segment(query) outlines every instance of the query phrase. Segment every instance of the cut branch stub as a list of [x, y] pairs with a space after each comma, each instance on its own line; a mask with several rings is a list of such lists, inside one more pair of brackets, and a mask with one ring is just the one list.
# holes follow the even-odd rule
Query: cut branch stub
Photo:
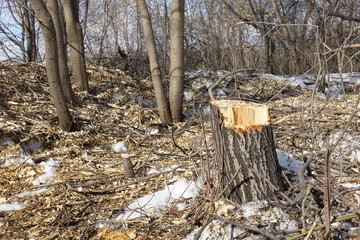
[[283, 190], [283, 180], [281, 174], [281, 169], [278, 163], [273, 136], [269, 111], [268, 106], [240, 101], [221, 100], [211, 101], [213, 133], [216, 153], [214, 159], [216, 168], [219, 170], [219, 184], [225, 197], [239, 204], [251, 201], [265, 199], [276, 195], [279, 191]]
[[123, 162], [124, 172], [125, 170], [125, 175], [127, 178], [131, 178], [135, 177], [135, 175], [132, 162], [131, 163], [131, 158], [135, 156], [136, 155], [132, 154], [122, 153], [121, 156]]

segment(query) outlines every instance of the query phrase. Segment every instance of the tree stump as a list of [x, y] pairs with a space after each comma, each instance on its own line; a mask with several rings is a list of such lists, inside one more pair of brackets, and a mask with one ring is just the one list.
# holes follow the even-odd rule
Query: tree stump
[[211, 102], [213, 134], [215, 145], [215, 166], [219, 171], [218, 182], [225, 197], [236, 203], [240, 204], [251, 201], [266, 199], [274, 196], [280, 191], [284, 190], [284, 184], [276, 153], [268, 106], [240, 101], [226, 100], [216, 100]]

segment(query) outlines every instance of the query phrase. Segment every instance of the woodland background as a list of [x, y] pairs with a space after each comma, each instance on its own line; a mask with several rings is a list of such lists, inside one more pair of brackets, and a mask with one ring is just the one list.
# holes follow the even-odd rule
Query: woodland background
[[[320, 68], [328, 72], [352, 71], [358, 68], [359, 58], [355, 45], [359, 37], [359, 2], [355, 0], [317, 1], [313, 0], [287, 1], [261, 0], [217, 1], [187, 0], [185, 8], [185, 69], [189, 71], [200, 69], [219, 69], [232, 71], [239, 69], [253, 69], [259, 72], [277, 74], [302, 74], [308, 72], [318, 74]], [[148, 63], [145, 40], [135, 1], [109, 0], [79, 0], [80, 20], [83, 31], [87, 63], [124, 69], [142, 77], [149, 73], [146, 67]], [[22, 6], [28, 4], [26, 0], [3, 0], [0, 4], [0, 25], [1, 61], [31, 61], [40, 62], [44, 59], [43, 50], [43, 42], [39, 33], [39, 25], [33, 20], [33, 16], [27, 13]], [[169, 61], [170, 1], [148, 1], [160, 63], [164, 72], [168, 73]], [[119, 50], [127, 55], [127, 59], [122, 58]], [[32, 33], [34, 38], [28, 38]]]

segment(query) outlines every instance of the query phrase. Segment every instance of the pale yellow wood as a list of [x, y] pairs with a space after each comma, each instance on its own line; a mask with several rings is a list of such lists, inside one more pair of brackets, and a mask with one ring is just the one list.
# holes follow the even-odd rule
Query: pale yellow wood
[[252, 129], [259, 129], [259, 127], [271, 125], [271, 121], [268, 106], [260, 104], [253, 103], [235, 100], [216, 100], [211, 102], [211, 104], [217, 107], [221, 113], [223, 118], [223, 122], [222, 124], [226, 127], [233, 128], [244, 131], [248, 132]]

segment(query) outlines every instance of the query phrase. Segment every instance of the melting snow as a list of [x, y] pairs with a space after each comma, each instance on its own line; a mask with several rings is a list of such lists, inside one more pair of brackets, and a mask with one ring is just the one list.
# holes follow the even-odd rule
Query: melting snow
[[127, 152], [127, 148], [124, 141], [120, 141], [122, 142], [119, 142], [115, 144], [112, 146], [112, 150], [115, 152]]
[[[236, 237], [246, 231], [237, 227], [233, 228], [232, 229], [232, 225], [226, 224], [218, 220], [213, 220], [204, 230], [201, 235], [199, 239], [200, 240], [209, 240], [228, 239], [232, 239], [235, 235]], [[199, 229], [196, 229], [185, 237], [183, 240], [193, 240]]]
[[281, 151], [277, 150], [277, 155], [279, 163], [281, 167], [286, 169], [285, 173], [290, 173], [297, 174], [300, 169], [302, 166], [302, 162], [298, 160], [295, 159], [292, 154], [288, 154]]
[[347, 188], [360, 188], [360, 184], [354, 183], [341, 183], [340, 185]]
[[124, 97], [124, 96], [118, 93], [113, 93], [111, 97], [112, 99], [117, 100], [118, 100]]
[[[289, 216], [281, 209], [276, 207], [272, 208], [268, 208], [268, 201], [256, 201], [244, 204], [239, 207], [238, 217], [244, 217], [248, 220], [242, 223], [250, 225], [253, 222], [257, 223], [261, 218], [261, 225], [266, 226], [262, 229], [266, 232], [266, 228], [275, 225], [274, 228], [280, 231], [287, 230], [293, 230], [298, 228], [298, 224], [295, 220], [290, 220]], [[239, 235], [246, 231], [239, 227], [234, 227], [218, 220], [213, 220], [204, 230], [198, 240], [229, 239], [235, 238]], [[192, 232], [182, 240], [190, 240], [194, 239], [195, 234], [199, 231], [199, 227]], [[243, 239], [254, 239], [253, 235]]]
[[48, 161], [44, 162], [42, 162], [39, 164], [43, 169], [44, 174], [40, 176], [31, 183], [34, 185], [40, 185], [47, 182], [47, 181], [55, 176], [57, 168], [61, 167], [60, 166], [59, 163], [51, 158]]
[[30, 164], [34, 164], [34, 162], [31, 157], [32, 156], [30, 156], [26, 154], [21, 153], [20, 157], [14, 158], [9, 159], [5, 161], [4, 166], [7, 167], [5, 166], [10, 166], [16, 164], [23, 163], [25, 162]]
[[116, 218], [117, 221], [124, 220], [130, 220], [141, 217], [145, 217], [148, 215], [154, 215], [158, 216], [161, 215], [161, 212], [169, 209], [172, 203], [177, 199], [182, 198], [187, 199], [195, 197], [199, 193], [200, 189], [200, 182], [190, 182], [184, 179], [180, 179], [173, 184], [167, 185], [164, 189], [154, 193], [145, 196], [136, 200], [128, 206], [128, 210], [121, 214]]
[[31, 191], [25, 192], [18, 194], [15, 195], [15, 197], [19, 197], [19, 198], [27, 196], [34, 196], [41, 193], [49, 191], [49, 189], [43, 188], [35, 191]]
[[[336, 160], [341, 160], [341, 157], [347, 156], [345, 157], [354, 162], [360, 161], [360, 147], [359, 141], [360, 137], [359, 133], [354, 131], [355, 132], [346, 132], [343, 136], [336, 148], [335, 154], [334, 156]], [[320, 147], [324, 148], [328, 147], [326, 142], [328, 141], [330, 145], [336, 143], [336, 142], [341, 135], [341, 131], [335, 131], [337, 132], [332, 132], [327, 138], [326, 140], [320, 140], [320, 144], [319, 142]]]
[[[338, 94], [338, 93], [343, 94], [343, 89], [346, 89], [352, 86], [360, 83], [360, 72], [354, 72], [352, 73], [334, 74], [336, 73], [326, 75], [326, 80], [325, 80], [327, 84], [326, 93], [331, 96]], [[301, 75], [295, 76], [280, 76], [269, 74], [262, 74], [261, 76], [267, 77], [271, 79], [275, 79], [286, 82], [293, 86], [298, 86], [304, 90], [310, 90], [314, 89], [316, 81], [316, 76], [308, 74]]]
[[155, 129], [150, 131], [146, 134], [149, 135], [156, 135], [161, 131], [159, 129]]
[[15, 143], [11, 140], [5, 140], [7, 141], [3, 141], [1, 144], [4, 146], [10, 146], [14, 144]]
[[15, 211], [23, 209], [25, 207], [21, 204], [17, 203], [2, 203], [4, 204], [0, 204], [0, 211]]
[[156, 174], [157, 173], [171, 171], [171, 170], [178, 171], [186, 171], [186, 169], [180, 168], [178, 167], [181, 165], [177, 164], [172, 165], [171, 167], [163, 168], [161, 171], [156, 168], [155, 166], [151, 166], [147, 173], [148, 175], [152, 174]]

